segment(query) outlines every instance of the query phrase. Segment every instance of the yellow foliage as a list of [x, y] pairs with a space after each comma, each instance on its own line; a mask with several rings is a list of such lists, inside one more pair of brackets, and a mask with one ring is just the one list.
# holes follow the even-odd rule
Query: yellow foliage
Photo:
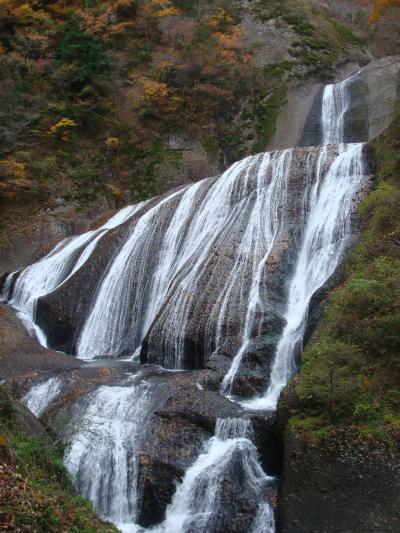
[[69, 129], [72, 128], [76, 127], [78, 125], [72, 119], [66, 118], [62, 118], [61, 120], [51, 127], [49, 131], [50, 135], [60, 135], [62, 140], [65, 141], [69, 140]]
[[214, 34], [218, 38], [220, 46], [225, 49], [234, 50], [239, 50], [241, 47], [241, 32], [239, 28], [235, 26], [230, 33], [224, 33], [218, 32]]
[[174, 63], [170, 61], [166, 60], [159, 62], [156, 67], [158, 70], [162, 72], [163, 71], [174, 65]]
[[125, 194], [122, 188], [118, 186], [108, 183], [105, 185], [113, 197], [120, 201], [126, 201]]
[[26, 167], [25, 163], [17, 162], [13, 156], [10, 156], [0, 161], [0, 196], [7, 198], [12, 198], [16, 196], [20, 190], [28, 189], [32, 186], [32, 182], [26, 177]]
[[114, 137], [108, 137], [105, 142], [106, 146], [109, 148], [110, 148], [114, 149], [118, 147], [120, 142], [118, 138]]
[[168, 94], [168, 89], [167, 84], [150, 79], [146, 79], [142, 81], [144, 93], [147, 98], [152, 101], [157, 100], [161, 100], [166, 98]]
[[164, 17], [170, 15], [178, 15], [180, 14], [180, 10], [174, 6], [172, 4], [170, 0], [152, 0], [151, 3], [152, 8], [154, 9], [155, 13], [158, 17]]
[[170, 15], [179, 15], [180, 13], [179, 9], [178, 9], [174, 7], [170, 7], [157, 11], [157, 13], [156, 13], [158, 17], [164, 17]]
[[224, 9], [220, 8], [218, 8], [217, 12], [208, 19], [208, 23], [210, 27], [214, 29], [218, 29], [222, 23], [226, 25], [228, 24], [229, 25], [233, 23], [233, 18], [228, 15]]

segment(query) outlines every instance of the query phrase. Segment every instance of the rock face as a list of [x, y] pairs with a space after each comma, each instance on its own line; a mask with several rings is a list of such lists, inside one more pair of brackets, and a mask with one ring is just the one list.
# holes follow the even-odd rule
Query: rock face
[[49, 252], [58, 242], [72, 235], [83, 232], [88, 230], [92, 224], [96, 224], [96, 219], [102, 214], [112, 214], [112, 207], [102, 200], [89, 208], [77, 211], [73, 205], [61, 205], [51, 210], [36, 209], [32, 207], [30, 212], [26, 213], [26, 206], [13, 205], [9, 206], [11, 213], [3, 212], [4, 223], [7, 228], [7, 236], [8, 242], [4, 242], [4, 234], [2, 238], [0, 260], [0, 272], [11, 271], [16, 271], [39, 259]]
[[[356, 142], [372, 140], [387, 128], [392, 118], [395, 106], [400, 98], [400, 56], [395, 56], [374, 60], [360, 69], [360, 65], [355, 63], [348, 63], [337, 69], [337, 77], [332, 83], [337, 82], [360, 70], [359, 74], [355, 78], [351, 89], [352, 97], [352, 103], [346, 117], [345, 142]], [[287, 101], [279, 116], [275, 133], [269, 144], [268, 149], [281, 149], [293, 146], [303, 146], [316, 145], [321, 137], [321, 127], [322, 89], [327, 81], [308, 80], [289, 88]]]
[[43, 348], [34, 338], [30, 336], [25, 328], [12, 309], [4, 305], [0, 304], [0, 380], [12, 381], [26, 379], [28, 380], [37, 379], [38, 376], [53, 372], [55, 370], [59, 371], [63, 369], [75, 368], [81, 366], [82, 362], [71, 356], [57, 353]]
[[284, 464], [280, 494], [280, 529], [281, 533], [304, 532], [327, 533], [352, 533], [373, 532], [392, 533], [400, 529], [400, 471], [398, 458], [384, 450], [358, 449], [345, 444], [329, 450], [324, 447], [323, 443], [315, 444], [293, 429], [287, 426], [284, 442]]
[[[151, 366], [143, 367], [136, 374], [133, 366], [126, 363], [113, 368], [102, 366], [95, 367], [91, 365], [58, 374], [61, 384], [59, 395], [42, 416], [42, 420], [68, 445], [75, 440], [74, 434], [85, 435], [86, 429], [93, 442], [93, 449], [88, 449], [88, 454], [99, 454], [96, 428], [91, 426], [92, 419], [86, 417], [88, 410], [93, 410], [100, 398], [98, 417], [101, 422], [101, 446], [104, 454], [98, 456], [105, 474], [112, 467], [107, 462], [120, 459], [116, 429], [111, 415], [117, 408], [119, 417], [126, 419], [127, 429], [126, 453], [138, 458], [136, 468], [128, 469], [128, 483], [138, 483], [141, 488], [137, 512], [137, 523], [147, 527], [161, 522], [176, 490], [176, 483], [182, 480], [184, 473], [195, 461], [215, 432], [217, 419], [236, 419], [244, 416], [252, 422], [254, 442], [258, 449], [264, 469], [269, 472], [279, 473], [281, 444], [274, 417], [265, 413], [247, 413], [237, 404], [209, 388], [218, 385], [218, 376], [211, 370], [171, 373]], [[258, 509], [245, 486], [245, 480], [237, 477], [241, 462], [241, 455], [238, 449], [237, 466], [234, 460], [224, 475], [222, 497], [226, 498], [216, 531], [233, 531], [239, 533], [249, 528]], [[140, 390], [143, 386], [149, 392], [141, 416], [135, 421], [130, 411], [134, 404], [121, 403], [121, 398], [128, 398], [130, 393], [140, 393], [133, 402], [141, 402]], [[105, 513], [109, 509], [102, 507], [104, 493], [111, 494], [110, 480], [105, 476], [101, 483], [92, 485], [91, 497]], [[80, 492], [84, 493], [88, 483], [84, 477], [86, 457], [82, 455], [74, 458], [81, 464], [76, 482]], [[137, 423], [140, 428], [139, 439], [135, 437], [135, 429], [129, 425]], [[114, 406], [103, 402], [106, 397], [115, 402]], [[108, 424], [114, 430], [108, 434]]]

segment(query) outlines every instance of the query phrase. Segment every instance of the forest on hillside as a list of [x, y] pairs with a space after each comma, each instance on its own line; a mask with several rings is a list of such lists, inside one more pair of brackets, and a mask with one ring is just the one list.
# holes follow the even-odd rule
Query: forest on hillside
[[[240, 157], [264, 149], [273, 132], [278, 111], [285, 99], [287, 84], [294, 79], [315, 74], [328, 78], [334, 64], [353, 47], [363, 49], [366, 38], [357, 36], [340, 21], [330, 19], [326, 10], [315, 3], [281, 2], [255, 0], [245, 5], [237, 0], [138, 0], [57, 2], [1, 0], [0, 26], [1, 112], [0, 184], [3, 202], [38, 201], [54, 205], [54, 200], [86, 205], [105, 195], [111, 204], [144, 198], [163, 190], [163, 175], [173, 175], [182, 165], [181, 139], [174, 143], [174, 134], [183, 135], [183, 143], [198, 142], [221, 170]], [[248, 33], [272, 19], [277, 21], [286, 42], [290, 60], [263, 59], [258, 49], [263, 46], [273, 50], [276, 44], [255, 42]], [[365, 26], [367, 14], [361, 3], [357, 20]]]

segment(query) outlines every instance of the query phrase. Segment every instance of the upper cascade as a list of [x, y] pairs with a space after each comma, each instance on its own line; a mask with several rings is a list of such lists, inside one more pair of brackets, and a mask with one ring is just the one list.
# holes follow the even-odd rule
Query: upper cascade
[[343, 143], [345, 140], [345, 135], [346, 115], [349, 111], [352, 102], [351, 93], [351, 87], [357, 78], [359, 73], [357, 73], [339, 83], [326, 85], [322, 96], [322, 104], [321, 123], [322, 135], [321, 144]]
[[[34, 327], [42, 342], [85, 359], [140, 355], [141, 362], [158, 364], [171, 369], [200, 368], [211, 365], [225, 374], [221, 390], [227, 394], [259, 392], [270, 384], [267, 368], [271, 368], [276, 394], [268, 405], [273, 407], [279, 392], [293, 370], [297, 351], [301, 346], [309, 304], [314, 293], [325, 284], [337, 267], [351, 240], [352, 231], [351, 218], [360, 199], [365, 175], [362, 144], [332, 144], [323, 147], [297, 148], [251, 156], [236, 163], [217, 179], [206, 179], [160, 198], [125, 208], [99, 229], [60, 243], [48, 256], [19, 273], [10, 274], [3, 286], [3, 297], [17, 309], [24, 321]], [[350, 103], [349, 79], [339, 84], [326, 86], [323, 98], [323, 143], [341, 142], [344, 136], [345, 116]], [[241, 375], [251, 373], [253, 378], [252, 390], [246, 392]]]

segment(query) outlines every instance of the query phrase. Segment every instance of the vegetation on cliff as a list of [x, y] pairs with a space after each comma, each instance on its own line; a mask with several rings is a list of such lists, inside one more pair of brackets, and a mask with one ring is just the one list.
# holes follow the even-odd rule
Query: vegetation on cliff
[[316, 437], [332, 439], [343, 433], [350, 442], [356, 439], [397, 448], [400, 440], [400, 252], [400, 115], [396, 114], [392, 124], [371, 146], [376, 163], [376, 181], [374, 189], [361, 204], [360, 211], [364, 226], [359, 243], [351, 254], [345, 266], [343, 283], [332, 292], [318, 328], [308, 345], [302, 357], [302, 366], [300, 375], [294, 379], [281, 403], [281, 407], [287, 406], [293, 416], [290, 420], [290, 424]]
[[[0, 191], [4, 229], [8, 224], [5, 208], [27, 202], [32, 206], [84, 205], [105, 197], [110, 204], [120, 204], [154, 195], [182, 166], [182, 148], [175, 136], [198, 145], [222, 168], [246, 154], [264, 149], [274, 130], [279, 108], [285, 100], [286, 86], [291, 79], [317, 72], [327, 74], [333, 62], [363, 44], [352, 32], [338, 22], [332, 22], [329, 11], [310, 3], [254, 1], [245, 8], [240, 1], [212, 0], [119, 0], [115, 2], [97, 0], [53, 1], [0, 0], [0, 134], [3, 140], [0, 150]], [[278, 55], [283, 59], [260, 58], [259, 46], [274, 49], [275, 43], [254, 42], [257, 24], [268, 23], [271, 19], [287, 42]]]
[[118, 531], [112, 526], [101, 521], [94, 513], [90, 504], [75, 493], [62, 462], [62, 449], [60, 444], [53, 442], [41, 427], [38, 421], [17, 402], [13, 399], [8, 388], [2, 385], [0, 392], [0, 530], [4, 526], [4, 531], [45, 532], [54, 532], [67, 531], [73, 533], [110, 533]]

